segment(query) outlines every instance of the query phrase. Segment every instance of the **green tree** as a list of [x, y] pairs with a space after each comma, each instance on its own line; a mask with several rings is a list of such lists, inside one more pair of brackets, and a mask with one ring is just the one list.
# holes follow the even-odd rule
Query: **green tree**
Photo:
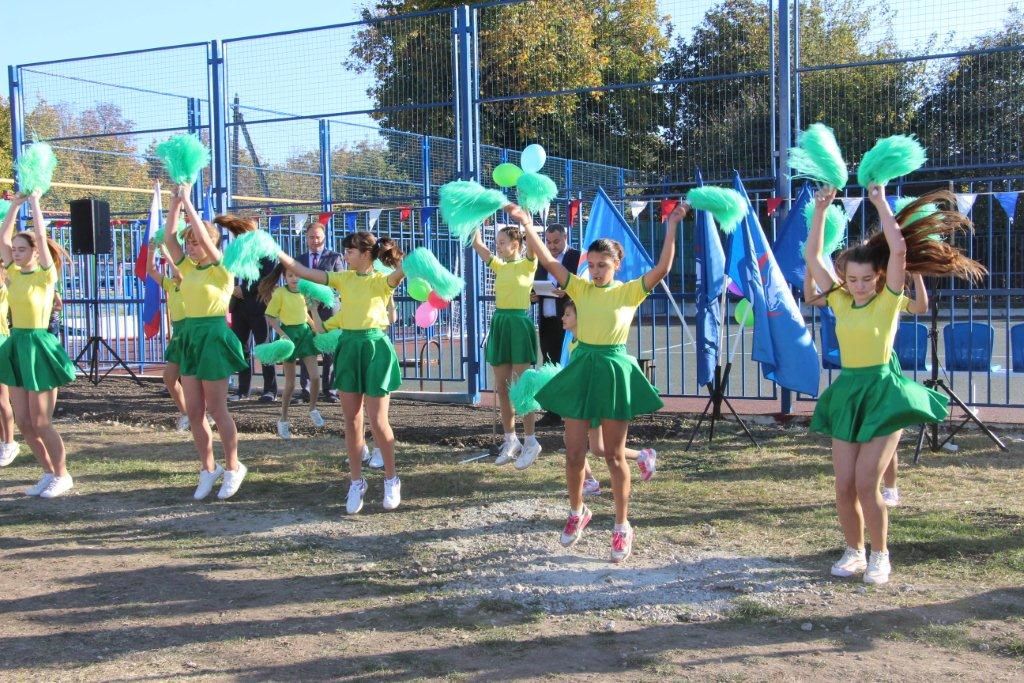
[[10, 126], [10, 112], [7, 100], [3, 98], [0, 98], [0, 136], [0, 177], [9, 178], [13, 177], [12, 158], [13, 160], [12, 145], [12, 134]]

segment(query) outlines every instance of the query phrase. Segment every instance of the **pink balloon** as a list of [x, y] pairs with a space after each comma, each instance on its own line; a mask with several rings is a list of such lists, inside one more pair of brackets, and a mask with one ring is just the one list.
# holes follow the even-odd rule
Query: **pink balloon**
[[437, 309], [432, 306], [427, 302], [422, 302], [417, 308], [415, 314], [415, 321], [418, 326], [423, 328], [427, 328], [431, 326], [436, 322], [438, 315]]
[[433, 308], [438, 310], [446, 308], [450, 305], [450, 302], [444, 299], [434, 291], [431, 291], [428, 297], [427, 301]]

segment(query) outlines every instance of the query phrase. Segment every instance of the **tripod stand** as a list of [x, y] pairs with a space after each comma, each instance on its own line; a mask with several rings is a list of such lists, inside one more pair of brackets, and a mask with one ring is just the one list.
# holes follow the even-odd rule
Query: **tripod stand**
[[725, 395], [733, 361], [729, 360], [724, 368], [720, 365], [716, 365], [713, 381], [707, 385], [710, 394], [709, 399], [696, 425], [692, 431], [687, 445], [684, 450], [688, 451], [710, 410], [711, 414], [710, 418], [709, 443], [714, 439], [716, 421], [726, 419], [722, 413], [722, 404], [725, 404], [752, 444], [759, 449], [759, 445], [743, 421], [734, 409], [731, 403]]
[[[92, 256], [90, 273], [92, 281], [91, 314], [86, 316], [86, 328], [88, 336], [85, 345], [74, 360], [75, 365], [80, 369], [93, 384], [97, 385], [111, 373], [118, 366], [122, 367], [140, 387], [142, 383], [137, 376], [104, 338], [99, 335], [99, 310], [97, 266], [97, 256], [94, 252]], [[106, 349], [115, 362], [101, 376], [99, 365], [100, 346]], [[82, 367], [81, 362], [85, 354], [89, 354], [87, 370]]]
[[952, 402], [963, 410], [966, 417], [940, 443], [938, 431], [938, 422], [927, 425], [921, 424], [913, 462], [918, 464], [926, 438], [932, 452], [938, 451], [954, 437], [969, 422], [974, 422], [1003, 452], [1008, 450], [1004, 443], [974, 413], [946, 383], [939, 375], [938, 346], [938, 292], [931, 300], [931, 317], [929, 333], [930, 342], [931, 378], [923, 381], [924, 386], [934, 390], [940, 390], [946, 394]]

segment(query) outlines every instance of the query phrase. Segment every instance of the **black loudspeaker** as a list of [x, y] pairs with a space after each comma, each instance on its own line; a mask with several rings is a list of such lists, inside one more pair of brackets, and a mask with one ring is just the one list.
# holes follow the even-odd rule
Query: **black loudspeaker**
[[110, 211], [108, 202], [102, 200], [85, 198], [70, 202], [71, 237], [71, 250], [73, 254], [95, 254], [112, 252], [113, 245], [110, 221]]

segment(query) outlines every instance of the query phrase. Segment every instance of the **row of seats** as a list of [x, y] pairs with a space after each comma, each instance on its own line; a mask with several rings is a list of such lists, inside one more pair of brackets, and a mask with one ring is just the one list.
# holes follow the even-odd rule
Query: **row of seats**
[[[977, 322], [958, 322], [946, 324], [943, 328], [944, 363], [946, 371], [999, 372], [1001, 368], [992, 364], [992, 357], [994, 342], [994, 330], [989, 324]], [[906, 371], [930, 371], [930, 357], [928, 345], [929, 331], [927, 325], [917, 322], [905, 321], [899, 323], [894, 347], [902, 367]], [[819, 327], [822, 351], [822, 368], [827, 369], [841, 369], [838, 343], [835, 334], [835, 315], [828, 309], [822, 309]], [[1024, 322], [1010, 327], [1012, 372], [1024, 372]]]

